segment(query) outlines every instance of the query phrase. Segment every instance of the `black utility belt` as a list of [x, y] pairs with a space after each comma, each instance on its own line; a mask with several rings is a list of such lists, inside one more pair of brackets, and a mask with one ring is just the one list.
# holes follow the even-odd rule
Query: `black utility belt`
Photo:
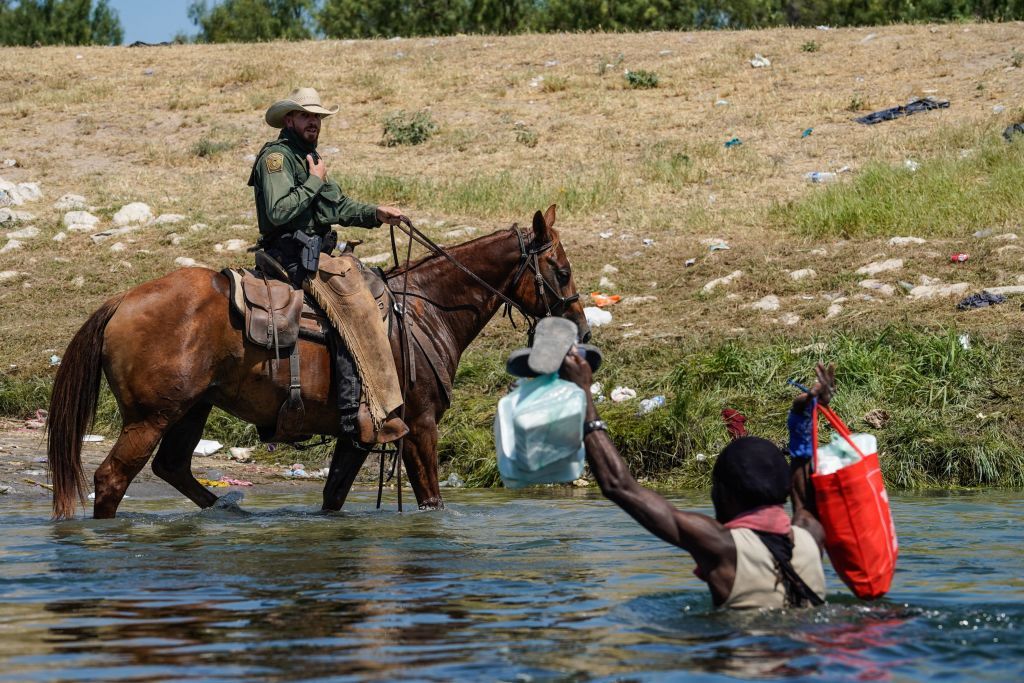
[[332, 230], [323, 235], [313, 234], [308, 234], [302, 230], [289, 233], [283, 233], [276, 238], [268, 241], [271, 245], [276, 240], [290, 240], [298, 243], [301, 247], [300, 262], [304, 269], [310, 272], [315, 272], [318, 267], [319, 257], [321, 253], [331, 254], [337, 245], [337, 232]]

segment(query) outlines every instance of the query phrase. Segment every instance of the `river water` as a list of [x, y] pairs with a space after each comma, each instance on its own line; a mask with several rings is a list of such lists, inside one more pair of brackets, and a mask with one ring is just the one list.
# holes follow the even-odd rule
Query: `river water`
[[[659, 542], [593, 491], [537, 490], [525, 492], [456, 490], [448, 492], [448, 510], [427, 513], [373, 510], [373, 494], [355, 492], [343, 514], [321, 515], [314, 495], [248, 495], [240, 507], [198, 511], [180, 498], [125, 501], [119, 520], [49, 523], [44, 502], [6, 501], [0, 511], [0, 681], [473, 680], [529, 681], [766, 679], [1024, 681], [1024, 494], [1017, 492], [892, 496], [902, 555], [892, 591], [884, 601], [869, 605], [854, 600], [828, 567], [829, 603], [822, 609], [740, 614], [715, 611], [686, 554]], [[686, 493], [671, 497], [682, 508], [709, 511], [706, 494]]]

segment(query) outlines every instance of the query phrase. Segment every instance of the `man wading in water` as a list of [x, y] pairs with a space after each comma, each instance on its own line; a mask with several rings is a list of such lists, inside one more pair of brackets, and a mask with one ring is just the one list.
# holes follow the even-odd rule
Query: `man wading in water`
[[[561, 376], [583, 388], [589, 401], [583, 430], [587, 461], [605, 496], [613, 501], [649, 531], [665, 541], [688, 551], [697, 563], [697, 575], [707, 583], [715, 606], [734, 608], [773, 608], [822, 604], [826, 592], [821, 557], [825, 534], [815, 515], [804, 505], [809, 473], [808, 459], [794, 457], [792, 469], [777, 446], [762, 438], [744, 436], [736, 439], [719, 454], [712, 473], [712, 497], [716, 518], [679, 510], [661, 495], [642, 486], [633, 478], [607, 433], [605, 424], [600, 420], [591, 395], [592, 374], [589, 364], [573, 352], [563, 361]], [[802, 394], [794, 402], [791, 418], [791, 452], [809, 455], [809, 434], [804, 417], [814, 398], [826, 406], [832, 394], [834, 369], [817, 365], [817, 382], [809, 394]], [[792, 487], [794, 514], [790, 520], [783, 506]]]

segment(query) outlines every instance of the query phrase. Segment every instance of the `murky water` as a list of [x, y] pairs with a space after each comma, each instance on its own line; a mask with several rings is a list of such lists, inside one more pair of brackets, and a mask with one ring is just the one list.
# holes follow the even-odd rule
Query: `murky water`
[[[714, 612], [704, 585], [693, 577], [690, 558], [647, 535], [623, 513], [592, 493], [534, 491], [519, 495], [498, 491], [450, 491], [448, 510], [432, 513], [374, 511], [370, 494], [355, 494], [346, 513], [321, 516], [314, 497], [248, 495], [241, 510], [196, 511], [178, 499], [125, 502], [121, 519], [50, 524], [43, 503], [6, 503], [0, 514], [0, 681], [67, 680], [505, 680], [510, 681], [801, 678], [828, 680], [923, 680], [1011, 681], [1024, 679], [1024, 493], [996, 492], [949, 496], [894, 496], [894, 512], [901, 543], [900, 567], [889, 599], [869, 606], [856, 602], [829, 570], [829, 605], [818, 610], [749, 614]], [[689, 509], [708, 509], [705, 497], [687, 494], [675, 500]]]

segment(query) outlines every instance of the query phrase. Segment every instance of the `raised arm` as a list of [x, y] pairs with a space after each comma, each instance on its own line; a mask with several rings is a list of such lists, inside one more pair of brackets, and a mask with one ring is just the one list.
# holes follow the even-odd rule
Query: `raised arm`
[[[595, 429], [585, 435], [584, 442], [588, 463], [605, 496], [618, 505], [646, 529], [663, 540], [690, 552], [706, 576], [718, 567], [723, 557], [735, 552], [731, 536], [726, 528], [709, 516], [679, 510], [661, 495], [640, 485], [634, 478], [604, 429]], [[591, 394], [592, 375], [589, 365], [575, 353], [570, 353], [562, 365], [562, 377], [579, 385], [587, 394], [587, 406], [586, 423], [590, 424], [600, 419]]]
[[792, 478], [791, 495], [793, 507], [793, 524], [806, 529], [816, 541], [820, 547], [824, 547], [825, 533], [817, 517], [813, 490], [810, 478], [813, 454], [812, 433], [812, 414], [815, 400], [822, 405], [828, 405], [834, 390], [835, 365], [826, 367], [819, 362], [816, 367], [816, 382], [809, 392], [802, 393], [794, 400], [787, 423], [790, 434], [789, 445], [790, 449]]

